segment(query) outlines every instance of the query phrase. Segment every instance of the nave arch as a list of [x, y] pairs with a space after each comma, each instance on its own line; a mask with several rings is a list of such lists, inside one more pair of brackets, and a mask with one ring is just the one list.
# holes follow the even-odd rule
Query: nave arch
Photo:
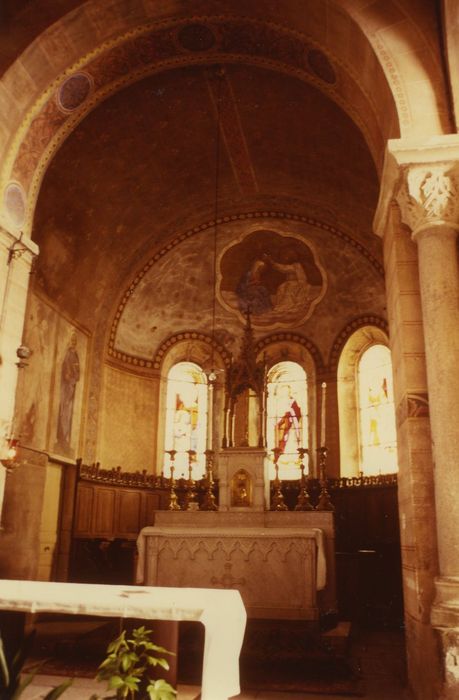
[[[380, 200], [376, 226], [383, 239], [388, 308], [375, 311], [387, 316], [395, 367], [402, 469], [399, 480], [400, 511], [404, 528], [402, 536], [409, 649], [410, 676], [422, 698], [422, 685], [431, 689], [437, 681], [428, 664], [438, 669], [451, 655], [447, 643], [440, 663], [430, 617], [435, 594], [434, 577], [437, 573], [458, 575], [445, 553], [449, 549], [439, 527], [443, 566], [438, 569], [428, 396], [416, 242], [411, 241], [406, 218], [393, 203], [393, 185], [383, 164], [386, 146], [393, 150], [393, 139], [410, 140], [423, 164], [422, 143], [452, 144], [456, 127], [454, 108], [457, 103], [457, 31], [454, 1], [441, 3], [443, 14], [437, 12], [436, 3], [413, 2], [355, 3], [350, 0], [314, 3], [314, 12], [301, 13], [293, 0], [273, 10], [271, 2], [231, 2], [231, 17], [224, 2], [212, 13], [206, 2], [198, 2], [193, 18], [174, 2], [124, 3], [101, 0], [83, 4], [59, 3], [69, 14], [52, 14], [53, 25], [35, 33], [24, 27], [19, 57], [10, 43], [2, 59], [10, 65], [0, 84], [0, 100], [6, 117], [0, 130], [3, 259], [8, 266], [7, 284], [1, 289], [3, 304], [1, 335], [2, 386], [7, 386], [9, 401], [2, 406], [2, 437], [9, 436], [17, 375], [15, 350], [21, 343], [31, 259], [37, 254], [36, 201], [46, 191], [46, 178], [75, 133], [120, 88], [127, 90], [148, 73], [163, 75], [185, 68], [225, 62], [235, 70], [247, 65], [268, 69], [286, 80], [292, 76], [332, 99], [356, 123], [375, 165], [375, 183], [390, 183]], [[134, 397], [140, 385], [153, 384], [156, 380], [106, 357], [110, 323], [116, 310], [113, 298], [131, 280], [150, 249], [155, 253], [189, 227], [174, 219], [165, 230], [164, 240], [137, 241], [138, 247], [122, 261], [127, 264], [122, 270], [98, 306], [98, 331], [91, 339], [91, 370], [95, 379], [86, 393], [85, 442], [89, 454], [95, 455], [100, 445], [101, 428], [94, 419], [101, 396], [110, 386], [104, 371], [111, 373], [112, 386], [117, 386], [116, 375], [129, 380], [118, 398]], [[318, 201], [273, 202], [269, 192], [262, 203], [233, 201], [229, 217], [256, 211], [268, 222], [271, 212], [283, 211], [293, 218], [304, 216], [308, 207], [316, 207], [315, 218], [332, 227], [337, 221]], [[254, 38], [267, 37], [277, 55], [252, 56], [246, 49], [224, 53], [218, 42], [229, 28], [234, 29], [243, 14]], [[216, 44], [204, 55], [180, 45], [178, 29], [190, 25], [202, 27], [215, 26]], [[174, 39], [162, 63], [135, 61], [128, 49], [148, 42], [148, 34], [167, 37], [167, 31]], [[383, 268], [383, 254], [371, 237], [371, 226], [364, 230], [347, 226], [354, 241]], [[192, 228], [213, 220], [208, 203], [192, 222]], [[42, 253], [57, 242], [46, 234], [40, 241]], [[24, 17], [38, 13], [47, 3], [31, 4]], [[94, 275], [104, 268], [104, 257], [94, 257]], [[319, 347], [325, 359], [332, 353], [332, 342]], [[152, 408], [152, 401], [139, 402], [139, 414]], [[66, 307], [61, 327], [73, 320]], [[88, 335], [86, 325], [79, 322], [82, 340]], [[59, 308], [60, 296], [51, 299], [50, 308]], [[326, 332], [323, 322], [316, 334], [324, 339]], [[444, 32], [446, 50], [443, 54], [440, 33]], [[10, 255], [14, 243], [21, 256]], [[100, 71], [95, 78], [91, 69], [97, 65]], [[84, 294], [84, 279], [76, 278]], [[437, 621], [443, 604], [436, 608]], [[329, 229], [324, 241], [333, 238]], [[433, 515], [426, 524], [426, 511]], [[130, 413], [133, 428], [136, 414]], [[149, 445], [151, 433], [144, 437]]]

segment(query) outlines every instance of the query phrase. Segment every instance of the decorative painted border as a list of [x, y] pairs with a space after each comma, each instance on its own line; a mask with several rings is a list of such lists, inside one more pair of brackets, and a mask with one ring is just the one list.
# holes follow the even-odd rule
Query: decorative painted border
[[209, 335], [195, 331], [185, 331], [174, 334], [164, 341], [154, 355], [153, 364], [153, 369], [159, 369], [164, 359], [165, 354], [176, 344], [185, 340], [197, 340], [205, 343], [214, 348], [219, 353], [222, 358], [226, 368], [230, 367], [231, 361], [231, 356], [223, 345]]
[[386, 320], [376, 315], [365, 315], [356, 318], [346, 325], [335, 339], [330, 353], [329, 366], [330, 370], [335, 370], [337, 367], [340, 355], [345, 344], [348, 339], [355, 331], [364, 326], [374, 326], [382, 330], [388, 335], [388, 324]]
[[187, 330], [178, 332], [163, 341], [151, 360], [134, 356], [114, 350], [109, 350], [109, 355], [114, 358], [126, 364], [140, 368], [155, 369], [160, 369], [166, 353], [175, 345], [180, 342], [197, 340], [202, 342], [215, 349], [221, 356], [226, 368], [230, 367], [231, 357], [226, 348], [211, 336], [200, 332]]
[[289, 332], [277, 332], [265, 337], [256, 343], [255, 350], [257, 355], [264, 349], [270, 345], [280, 342], [288, 342], [298, 344], [307, 349], [313, 358], [317, 370], [322, 370], [324, 366], [322, 355], [316, 345], [310, 340], [305, 337], [295, 333]]
[[[25, 117], [13, 140], [5, 158], [1, 185], [12, 179], [20, 181], [27, 193], [28, 204], [27, 227], [31, 226], [34, 203], [47, 165], [62, 142], [90, 110], [111, 94], [140, 79], [156, 72], [186, 65], [207, 64], [214, 62], [247, 63], [281, 71], [312, 84], [327, 95], [348, 114], [363, 134], [377, 166], [381, 145], [376, 143], [378, 135], [368, 129], [368, 120], [362, 119], [354, 104], [345, 99], [337, 89], [343, 82], [343, 75], [350, 77], [363, 97], [367, 107], [374, 115], [374, 123], [381, 130], [374, 96], [364, 89], [357, 74], [335, 56], [328, 55], [312, 38], [274, 22], [229, 15], [208, 16], [204, 15], [144, 24], [100, 45], [62, 73], [36, 101]], [[65, 81], [80, 73], [93, 82], [90, 93], [78, 108], [65, 113], [58, 105], [57, 93]], [[176, 39], [180, 29], [200, 22], [216, 36], [215, 46], [207, 50], [190, 52]], [[320, 51], [328, 62], [336, 69], [336, 82], [331, 83], [318, 76], [307, 59], [311, 51]], [[245, 29], [242, 43], [235, 33], [242, 25]]]

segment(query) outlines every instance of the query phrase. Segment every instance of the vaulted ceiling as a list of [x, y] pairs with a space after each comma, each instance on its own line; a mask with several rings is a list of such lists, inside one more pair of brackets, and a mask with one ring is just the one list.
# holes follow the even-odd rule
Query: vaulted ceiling
[[[209, 321], [209, 292], [212, 274], [211, 254], [217, 234], [219, 256], [226, 246], [256, 228], [305, 239], [326, 273], [328, 291], [315, 318], [302, 329], [316, 342], [329, 347], [333, 337], [326, 338], [325, 318], [349, 306], [349, 317], [371, 311], [384, 316], [381, 244], [372, 228], [386, 141], [407, 131], [448, 130], [449, 121], [440, 56], [438, 7], [423, 0], [375, 2], [285, 0], [277, 3], [260, 0], [207, 1], [185, 2], [134, 0], [58, 0], [13, 0], [4, 3], [0, 63], [6, 68], [5, 89], [16, 95], [16, 111], [9, 109], [0, 141], [5, 153], [3, 177], [7, 214], [16, 225], [27, 227], [40, 249], [34, 284], [69, 317], [92, 332], [110, 334], [112, 351], [146, 354], [150, 330], [161, 323], [163, 338], [177, 328], [177, 318], [204, 330]], [[436, 110], [426, 109], [422, 121], [409, 105], [419, 92], [427, 95], [427, 81]], [[123, 336], [121, 331], [134, 295], [144, 316]], [[231, 328], [238, 320], [219, 308], [221, 327]], [[195, 318], [186, 311], [191, 300], [206, 310]], [[22, 110], [20, 128], [12, 132]], [[412, 67], [403, 73], [404, 60]]]
[[[217, 217], [268, 212], [302, 216], [337, 224], [380, 259], [379, 241], [372, 232], [372, 219], [378, 195], [378, 180], [374, 164], [363, 138], [348, 116], [315, 88], [269, 70], [241, 65], [226, 65], [222, 77], [214, 66], [196, 66], [167, 71], [143, 80], [115, 94], [87, 116], [64, 143], [48, 168], [41, 190], [34, 225], [34, 237], [41, 249], [37, 271], [41, 287], [71, 314], [87, 324], [111, 287], [117, 287], [147, 257], [181, 234], [215, 219], [217, 122], [216, 109], [217, 93], [220, 89], [220, 146]], [[211, 249], [212, 230], [209, 226], [207, 244], [200, 240], [200, 247]], [[79, 283], [68, 283], [84, 279], [84, 295]], [[336, 238], [336, 254], [342, 243]]]

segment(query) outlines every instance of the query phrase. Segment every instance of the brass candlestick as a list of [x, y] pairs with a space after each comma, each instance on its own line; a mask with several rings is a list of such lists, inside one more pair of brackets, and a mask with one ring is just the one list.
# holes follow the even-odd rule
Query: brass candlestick
[[188, 455], [188, 479], [186, 485], [186, 510], [198, 510], [198, 504], [196, 488], [196, 483], [192, 476], [192, 465], [195, 460], [196, 456], [196, 451], [191, 449], [187, 451]]
[[271, 510], [276, 511], [284, 511], [288, 510], [288, 509], [284, 501], [283, 495], [281, 489], [281, 481], [279, 478], [279, 470], [278, 461], [280, 456], [282, 452], [279, 448], [273, 448], [275, 473], [276, 475], [273, 483], [274, 487], [272, 501], [270, 507]]
[[205, 451], [206, 461], [206, 480], [207, 486], [203, 501], [200, 507], [200, 510], [205, 511], [217, 511], [218, 507], [215, 501], [215, 497], [213, 493], [213, 487], [214, 483], [213, 476], [213, 467], [214, 451], [209, 449]]
[[[309, 511], [314, 509], [310, 501], [309, 495], [307, 489], [307, 481], [309, 478], [309, 450], [305, 448], [298, 448], [298, 452], [300, 457], [300, 468], [301, 472], [300, 485], [300, 489], [298, 498], [297, 503], [295, 507], [295, 511]], [[305, 453], [308, 457], [308, 476], [306, 479], [304, 472], [305, 468], [304, 463], [304, 459]]]
[[173, 450], [166, 450], [166, 453], [169, 454], [171, 462], [170, 467], [170, 502], [168, 508], [168, 510], [174, 511], [181, 510], [180, 506], [177, 500], [177, 497], [175, 489], [176, 485], [174, 474], [175, 469], [174, 462], [175, 458], [176, 450], [172, 449]]
[[334, 507], [330, 500], [330, 496], [327, 489], [326, 463], [327, 457], [327, 449], [325, 446], [321, 446], [318, 450], [319, 460], [319, 477], [321, 489], [318, 503], [316, 507], [316, 511], [334, 511]]

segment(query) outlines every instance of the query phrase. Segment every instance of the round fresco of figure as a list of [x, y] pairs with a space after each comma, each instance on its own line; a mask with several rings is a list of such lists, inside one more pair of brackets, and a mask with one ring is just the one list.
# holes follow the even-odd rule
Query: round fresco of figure
[[287, 327], [299, 325], [310, 317], [315, 307], [326, 293], [325, 272], [319, 262], [311, 245], [302, 238], [291, 235], [286, 236], [272, 231], [258, 230], [249, 234], [223, 251], [219, 259], [218, 296], [224, 307], [244, 318], [249, 311], [253, 327], [264, 328]]

